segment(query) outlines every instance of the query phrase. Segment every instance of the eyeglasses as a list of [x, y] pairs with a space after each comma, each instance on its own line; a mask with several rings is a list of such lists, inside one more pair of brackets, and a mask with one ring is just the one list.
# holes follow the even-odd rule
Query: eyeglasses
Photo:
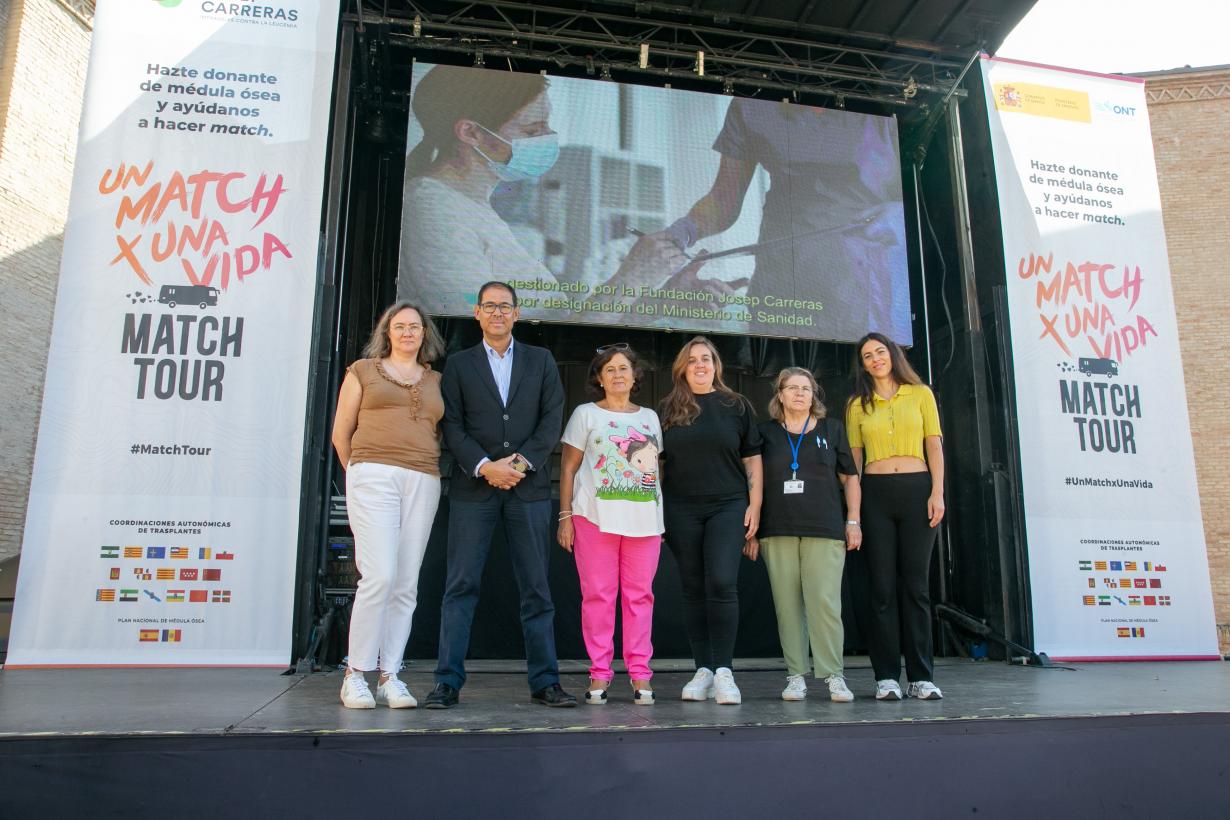
[[810, 386], [787, 385], [782, 388], [782, 392], [804, 395], [812, 394], [813, 390]]
[[515, 308], [514, 304], [506, 302], [499, 303], [491, 302], [485, 302], [478, 305], [482, 312], [487, 315], [492, 315], [498, 312], [503, 315], [511, 314]]
[[417, 334], [423, 330], [423, 325], [418, 323], [404, 324], [399, 323], [392, 326], [391, 329], [393, 333], [400, 335], [406, 333]]
[[611, 350], [623, 352], [630, 350], [630, 346], [628, 343], [621, 342], [602, 346], [596, 348], [596, 354], [602, 354]]

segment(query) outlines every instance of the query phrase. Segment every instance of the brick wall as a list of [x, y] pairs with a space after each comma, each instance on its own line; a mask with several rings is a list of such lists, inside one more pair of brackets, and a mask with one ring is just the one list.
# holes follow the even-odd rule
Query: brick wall
[[0, 0], [0, 165], [0, 291], [6, 300], [0, 330], [0, 559], [20, 550], [52, 318], [91, 33], [83, 19], [55, 0]]
[[1144, 75], [1146, 87], [1174, 291], [1199, 486], [1221, 653], [1230, 654], [1230, 445], [1230, 416], [1221, 407], [1223, 366], [1230, 358], [1230, 291], [1227, 261], [1230, 257], [1230, 232], [1225, 228], [1230, 215], [1230, 153], [1226, 152], [1230, 130], [1230, 66], [1217, 69], [1192, 69]]

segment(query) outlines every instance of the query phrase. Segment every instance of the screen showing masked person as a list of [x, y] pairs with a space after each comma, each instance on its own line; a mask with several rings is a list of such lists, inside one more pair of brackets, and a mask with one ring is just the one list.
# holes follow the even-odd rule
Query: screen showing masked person
[[400, 297], [414, 300], [436, 315], [469, 316], [480, 283], [503, 279], [518, 288], [523, 317], [537, 320], [852, 341], [873, 329], [910, 343], [911, 331], [900, 161], [895, 119], [788, 103], [533, 74], [415, 63], [412, 80], [398, 288]]

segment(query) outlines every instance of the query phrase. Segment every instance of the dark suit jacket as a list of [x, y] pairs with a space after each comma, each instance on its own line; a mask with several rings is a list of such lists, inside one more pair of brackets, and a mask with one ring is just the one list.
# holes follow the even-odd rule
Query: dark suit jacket
[[494, 461], [519, 452], [534, 466], [513, 490], [523, 501], [550, 499], [550, 455], [559, 439], [562, 429], [564, 394], [555, 360], [548, 350], [515, 341], [508, 404], [504, 407], [482, 343], [448, 357], [441, 384], [445, 407], [442, 425], [445, 441], [454, 458], [449, 495], [459, 501], [480, 501], [489, 498], [496, 490], [482, 477], [474, 477], [474, 469], [485, 456]]

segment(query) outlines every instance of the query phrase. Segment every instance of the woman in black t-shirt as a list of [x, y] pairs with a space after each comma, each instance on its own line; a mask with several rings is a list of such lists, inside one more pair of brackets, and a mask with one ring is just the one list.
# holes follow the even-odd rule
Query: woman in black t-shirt
[[[844, 638], [841, 614], [841, 587], [846, 551], [860, 549], [862, 536], [859, 521], [861, 495], [857, 471], [842, 421], [826, 417], [820, 389], [809, 370], [790, 366], [779, 373], [768, 409], [772, 420], [760, 423], [765, 481], [764, 500], [759, 531], [759, 552], [764, 556], [770, 580], [788, 677], [782, 700], [795, 701], [806, 699], [809, 639], [816, 678], [825, 680], [832, 701], [849, 703], [854, 698], [844, 679], [842, 654]], [[754, 539], [750, 557], [757, 553]], [[843, 517], [842, 493], [847, 511]]]
[[693, 679], [683, 688], [682, 699], [701, 701], [713, 696], [718, 704], [737, 704], [742, 701], [731, 670], [738, 619], [737, 585], [740, 556], [749, 549], [758, 527], [762, 493], [760, 440], [750, 403], [722, 382], [722, 366], [716, 347], [701, 335], [687, 342], [672, 365], [673, 389], [662, 403], [660, 415], [663, 428], [663, 490], [666, 539], [678, 565], [682, 586], [685, 622], [697, 670]]

